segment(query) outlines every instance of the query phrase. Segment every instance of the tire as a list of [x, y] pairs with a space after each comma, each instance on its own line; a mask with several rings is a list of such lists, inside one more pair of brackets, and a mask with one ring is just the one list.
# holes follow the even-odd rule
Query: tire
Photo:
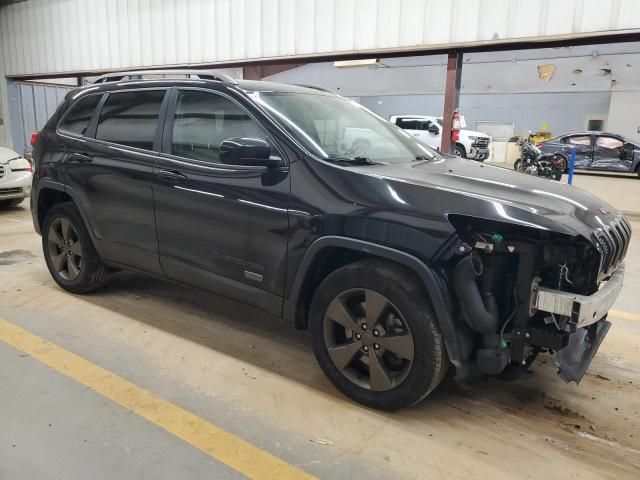
[[456, 144], [455, 147], [455, 155], [460, 158], [467, 158], [466, 152], [465, 147], [459, 144]]
[[[61, 203], [51, 208], [45, 218], [42, 230], [42, 243], [45, 260], [48, 268], [53, 278], [60, 287], [72, 293], [82, 294], [99, 289], [108, 281], [109, 270], [101, 261], [79, 212], [73, 203]], [[64, 232], [69, 225], [71, 229]]]
[[568, 162], [566, 158], [567, 157], [562, 156], [563, 160], [563, 168], [561, 172], [562, 174], [567, 173], [568, 173]]
[[522, 160], [518, 159], [514, 162], [514, 170], [520, 172], [521, 172], [520, 168], [521, 164], [521, 161]]
[[[423, 285], [414, 273], [399, 265], [385, 260], [362, 260], [337, 269], [324, 279], [316, 291], [311, 304], [309, 321], [314, 352], [319, 365], [336, 388], [353, 400], [366, 406], [382, 410], [397, 410], [417, 403], [434, 390], [445, 376], [449, 364], [440, 330]], [[372, 361], [377, 365], [376, 372], [385, 371], [384, 375], [378, 374], [372, 375]], [[344, 326], [345, 322], [353, 326], [350, 337]], [[348, 312], [340, 321], [332, 320], [341, 316], [341, 312]], [[362, 323], [373, 324], [365, 329]], [[345, 311], [337, 308], [346, 305]], [[366, 314], [373, 315], [367, 320]]]
[[24, 198], [20, 198], [18, 199], [4, 200], [0, 201], [0, 209], [9, 208], [11, 208], [17, 206], [23, 202]]

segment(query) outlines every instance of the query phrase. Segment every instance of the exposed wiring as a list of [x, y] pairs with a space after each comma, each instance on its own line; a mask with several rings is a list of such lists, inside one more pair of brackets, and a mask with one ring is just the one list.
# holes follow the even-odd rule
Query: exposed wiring
[[563, 279], [570, 285], [575, 287], [575, 284], [568, 278], [569, 270], [566, 263], [564, 263], [560, 268], [560, 275], [558, 288], [561, 289], [562, 287], [562, 281]]
[[518, 301], [517, 292], [515, 288], [514, 288], [513, 292], [514, 302], [514, 307], [508, 318], [507, 318], [502, 327], [500, 333], [500, 341], [502, 341], [505, 329], [515, 315], [518, 307]]

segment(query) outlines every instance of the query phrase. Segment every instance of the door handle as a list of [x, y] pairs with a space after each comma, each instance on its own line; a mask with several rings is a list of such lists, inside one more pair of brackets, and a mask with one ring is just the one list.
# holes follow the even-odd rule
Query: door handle
[[72, 160], [76, 162], [83, 163], [89, 163], [93, 161], [93, 159], [91, 155], [80, 153], [73, 153], [71, 157]]
[[187, 180], [187, 176], [175, 170], [166, 170], [162, 169], [157, 172], [158, 176], [163, 179], [169, 181], [179, 182]]

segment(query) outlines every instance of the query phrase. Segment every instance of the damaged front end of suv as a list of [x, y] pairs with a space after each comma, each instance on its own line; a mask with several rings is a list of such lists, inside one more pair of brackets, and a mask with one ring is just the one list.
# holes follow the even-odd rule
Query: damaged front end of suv
[[472, 358], [478, 371], [491, 375], [512, 374], [527, 370], [539, 353], [548, 353], [557, 367], [559, 376], [566, 382], [581, 380], [611, 324], [607, 320], [607, 313], [621, 290], [624, 273], [623, 261], [631, 235], [630, 224], [621, 214], [594, 231], [589, 239], [581, 235], [571, 235], [514, 224], [451, 214], [448, 219], [457, 232], [440, 263], [457, 300], [458, 318], [465, 322], [458, 327], [464, 331], [474, 352]]

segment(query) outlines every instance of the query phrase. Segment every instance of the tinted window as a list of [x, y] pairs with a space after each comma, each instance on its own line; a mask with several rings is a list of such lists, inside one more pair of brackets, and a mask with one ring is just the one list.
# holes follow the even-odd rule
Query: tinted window
[[96, 134], [97, 139], [148, 150], [152, 150], [159, 114], [165, 91], [152, 90], [154, 91], [146, 91], [114, 93], [110, 94], [101, 111]]
[[419, 129], [418, 126], [418, 120], [414, 119], [406, 119], [400, 118], [396, 120], [397, 127], [398, 126], [404, 129], [409, 129], [414, 130]]
[[101, 95], [91, 95], [80, 100], [72, 107], [63, 120], [60, 125], [60, 129], [81, 135], [85, 135], [95, 109], [97, 105], [102, 97]]
[[199, 160], [219, 162], [219, 147], [223, 140], [238, 137], [267, 139], [263, 130], [248, 114], [237, 105], [224, 97], [206, 92], [192, 91], [181, 91], [178, 96], [174, 118], [172, 135], [171, 154]]

